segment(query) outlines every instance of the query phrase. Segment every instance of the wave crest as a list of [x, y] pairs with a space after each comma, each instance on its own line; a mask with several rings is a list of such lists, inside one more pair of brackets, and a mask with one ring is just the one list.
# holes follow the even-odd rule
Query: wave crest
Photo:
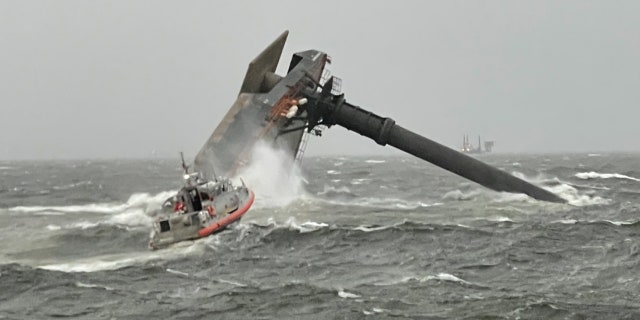
[[585, 180], [592, 179], [613, 179], [611, 178], [618, 179], [622, 179], [631, 180], [633, 181], [640, 182], [640, 179], [633, 177], [617, 173], [600, 173], [592, 171], [588, 172], [585, 172], [577, 173], [576, 172], [575, 177]]
[[12, 212], [35, 213], [53, 212], [60, 213], [95, 213], [108, 214], [119, 213], [134, 208], [142, 208], [146, 209], [152, 206], [157, 205], [175, 193], [175, 191], [166, 191], [153, 195], [146, 193], [133, 193], [125, 203], [92, 203], [80, 205], [60, 206], [20, 206], [9, 208], [8, 211]]

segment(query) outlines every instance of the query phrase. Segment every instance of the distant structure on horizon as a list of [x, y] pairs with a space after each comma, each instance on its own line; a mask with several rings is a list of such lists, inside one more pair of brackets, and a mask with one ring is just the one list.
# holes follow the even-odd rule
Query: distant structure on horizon
[[482, 149], [482, 145], [480, 136], [478, 136], [478, 143], [477, 147], [475, 147], [470, 143], [468, 135], [463, 135], [463, 143], [462, 147], [461, 152], [466, 153], [473, 154], [484, 153], [488, 153], [492, 152], [492, 149], [494, 145], [494, 141], [485, 141], [484, 144], [484, 150]]

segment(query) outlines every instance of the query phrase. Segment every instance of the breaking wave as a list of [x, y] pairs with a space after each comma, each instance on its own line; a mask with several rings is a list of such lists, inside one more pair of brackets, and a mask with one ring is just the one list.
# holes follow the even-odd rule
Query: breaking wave
[[[606, 205], [611, 203], [611, 199], [607, 199], [599, 196], [594, 196], [582, 193], [580, 191], [576, 186], [563, 181], [556, 177], [551, 178], [541, 174], [534, 178], [530, 178], [523, 174], [518, 172], [513, 172], [514, 176], [518, 177], [535, 185], [542, 186], [542, 188], [566, 200], [571, 205], [578, 206]], [[593, 187], [593, 189], [597, 189], [599, 187]]]
[[47, 213], [47, 212], [55, 214], [78, 213], [94, 213], [107, 214], [120, 213], [133, 208], [146, 209], [152, 206], [159, 206], [160, 203], [175, 193], [175, 191], [166, 191], [153, 195], [146, 193], [133, 193], [125, 203], [92, 203], [81, 205], [59, 206], [19, 206], [10, 208], [7, 210], [12, 212], [35, 213]]
[[350, 183], [352, 185], [357, 185], [370, 183], [372, 180], [368, 178], [358, 178], [356, 179], [352, 179]]
[[608, 199], [598, 196], [593, 196], [580, 193], [578, 189], [568, 184], [563, 184], [565, 183], [550, 187], [546, 187], [544, 188], [568, 201], [569, 204], [576, 206], [606, 205], [611, 203], [612, 199]]
[[404, 283], [417, 282], [427, 282], [431, 281], [448, 282], [459, 284], [466, 286], [471, 286], [484, 287], [484, 286], [472, 283], [449, 273], [443, 272], [433, 275], [422, 276], [418, 275], [404, 276], [402, 278], [390, 281], [385, 281], [378, 283], [373, 284], [379, 286], [391, 286]]
[[621, 174], [615, 173], [601, 173], [590, 171], [592, 172], [586, 172], [576, 173], [575, 176], [576, 177], [580, 179], [586, 180], [591, 179], [623, 179], [630, 180], [638, 182], [640, 182], [640, 179], [633, 177]]
[[58, 271], [70, 273], [83, 272], [94, 272], [110, 270], [116, 270], [132, 266], [140, 266], [154, 261], [163, 260], [173, 260], [185, 257], [201, 251], [204, 247], [190, 243], [185, 249], [185, 245], [164, 249], [160, 251], [137, 252], [129, 254], [123, 254], [107, 255], [61, 263], [56, 263], [38, 266], [38, 268], [53, 271]]
[[563, 219], [559, 220], [551, 221], [551, 223], [559, 224], [572, 225], [582, 224], [585, 225], [600, 225], [604, 224], [613, 226], [618, 227], [634, 227], [640, 224], [640, 220], [632, 220], [624, 221], [604, 219], [602, 220], [589, 220], [567, 219]]
[[301, 233], [306, 233], [311, 232], [328, 227], [329, 225], [325, 223], [320, 223], [311, 221], [307, 221], [302, 223], [298, 223], [295, 218], [291, 217], [286, 221], [284, 225], [286, 229], [292, 230], [296, 230]]
[[[122, 227], [128, 230], [132, 227], [149, 227], [154, 219], [150, 216], [149, 211], [139, 208], [135, 208], [133, 209], [128, 209], [123, 212], [114, 214], [105, 219], [98, 221], [80, 221], [71, 223], [64, 225], [50, 224], [45, 227], [48, 231], [53, 231], [73, 229], [79, 229], [83, 230], [100, 227], [101, 226], [113, 226]], [[36, 214], [40, 216], [40, 213]], [[62, 215], [63, 213], [57, 213]]]
[[306, 195], [303, 186], [305, 180], [297, 164], [292, 160], [290, 155], [283, 151], [274, 149], [265, 143], [260, 141], [254, 148], [251, 157], [252, 160], [249, 165], [237, 174], [236, 179], [241, 179], [246, 182], [247, 186], [255, 192], [256, 196], [256, 201], [254, 205], [256, 208], [283, 207]]
[[[285, 223], [278, 223], [273, 219], [269, 219], [266, 225], [262, 225], [258, 223], [250, 223], [249, 225], [245, 225], [245, 228], [257, 227], [260, 228], [268, 228], [272, 230], [284, 230], [293, 231], [299, 233], [309, 233], [321, 230], [329, 230], [334, 232], [351, 231], [356, 231], [364, 233], [369, 233], [382, 232], [390, 229], [393, 230], [412, 231], [433, 230], [441, 225], [406, 220], [388, 225], [359, 225], [355, 226], [351, 225], [340, 226], [336, 225], [331, 225], [321, 222], [316, 222], [308, 220], [304, 222], [300, 222], [295, 218], [291, 217]], [[468, 227], [458, 226], [446, 225], [448, 229], [452, 227], [455, 228], [468, 229]]]
[[446, 193], [442, 196], [443, 199], [454, 200], [463, 201], [475, 199], [476, 197], [482, 193], [480, 190], [473, 190], [469, 192], [464, 192], [460, 190], [456, 189], [457, 190], [453, 190]]
[[355, 198], [350, 200], [332, 199], [327, 199], [317, 198], [319, 201], [335, 205], [346, 206], [352, 206], [376, 209], [395, 210], [414, 210], [420, 208], [424, 208], [442, 205], [440, 202], [432, 203], [427, 203], [420, 201], [410, 201], [398, 198], [383, 198], [365, 197], [363, 198]]
[[346, 299], [354, 299], [361, 298], [361, 296], [350, 292], [344, 291], [344, 289], [340, 288], [337, 293], [339, 297]]
[[458, 189], [447, 192], [441, 198], [447, 200], [462, 201], [468, 201], [480, 199], [485, 199], [495, 203], [514, 202], [532, 202], [537, 201], [525, 194], [517, 193], [497, 192], [486, 189], [476, 189], [468, 191], [464, 191]]
[[92, 185], [94, 183], [90, 180], [85, 180], [87, 181], [82, 181], [65, 185], [53, 186], [52, 189], [57, 191], [61, 191], [73, 189], [81, 187], [88, 186]]
[[427, 276], [420, 280], [421, 281], [428, 281], [432, 280], [443, 281], [454, 282], [468, 285], [472, 283], [467, 281], [448, 273], [438, 273], [440, 274]]
[[326, 185], [324, 185], [324, 190], [320, 192], [316, 193], [316, 195], [321, 196], [346, 196], [353, 197], [355, 196], [349, 188], [345, 186], [337, 187]]
[[[385, 242], [390, 238], [384, 234], [406, 233], [415, 235], [423, 233], [426, 237], [457, 234], [461, 232], [476, 235], [479, 229], [453, 225], [445, 225], [405, 221], [389, 225], [372, 226], [368, 225], [336, 226], [321, 222], [308, 221], [300, 222], [293, 217], [283, 223], [277, 223], [271, 219], [267, 225], [252, 223], [243, 225], [244, 230], [238, 230], [188, 242], [183, 242], [159, 251], [146, 251], [142, 250], [125, 254], [110, 254], [42, 265], [38, 268], [66, 272], [92, 272], [108, 270], [114, 270], [133, 266], [158, 265], [157, 261], [172, 261], [177, 259], [193, 257], [204, 252], [214, 244], [224, 242], [225, 237], [242, 235], [254, 238], [241, 241], [232, 241], [232, 246], [240, 246], [247, 243], [253, 246], [257, 243], [275, 243], [290, 245], [292, 239], [299, 241], [307, 239], [311, 242], [319, 241], [330, 238], [342, 238], [346, 237], [359, 241], [380, 241]], [[470, 282], [449, 273], [439, 273], [426, 276], [411, 276], [403, 278], [403, 282], [410, 281], [426, 282], [431, 281], [439, 281], [457, 283], [465, 285], [482, 286], [479, 284]], [[594, 221], [578, 221], [568, 219], [551, 222], [576, 226], [580, 228], [586, 225], [596, 225], [604, 223], [617, 227], [623, 227], [635, 226], [640, 222], [634, 221], [612, 221], [608, 220]], [[497, 221], [509, 221], [509, 219], [498, 217]], [[299, 238], [298, 234], [306, 234], [306, 238]]]

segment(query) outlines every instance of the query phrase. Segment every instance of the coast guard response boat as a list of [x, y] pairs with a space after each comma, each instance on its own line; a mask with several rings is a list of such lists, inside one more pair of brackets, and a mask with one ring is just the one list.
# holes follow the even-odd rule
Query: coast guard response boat
[[216, 178], [212, 181], [203, 179], [198, 172], [189, 173], [183, 158], [184, 177], [184, 185], [176, 194], [165, 201], [157, 214], [154, 222], [149, 244], [150, 249], [159, 249], [177, 242], [205, 237], [222, 230], [229, 225], [239, 220], [250, 208], [254, 201], [255, 195], [243, 182], [241, 186], [234, 186], [228, 178]]

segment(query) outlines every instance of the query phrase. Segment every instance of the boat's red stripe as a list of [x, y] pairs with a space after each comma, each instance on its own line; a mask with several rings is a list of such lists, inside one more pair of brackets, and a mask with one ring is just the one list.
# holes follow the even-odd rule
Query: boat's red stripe
[[198, 234], [201, 238], [209, 235], [214, 232], [237, 220], [245, 213], [249, 210], [252, 205], [254, 201], [255, 196], [253, 192], [249, 190], [250, 194], [249, 200], [243, 207], [239, 208], [234, 212], [228, 215], [227, 217], [223, 218], [209, 226], [200, 230], [199, 230]]

